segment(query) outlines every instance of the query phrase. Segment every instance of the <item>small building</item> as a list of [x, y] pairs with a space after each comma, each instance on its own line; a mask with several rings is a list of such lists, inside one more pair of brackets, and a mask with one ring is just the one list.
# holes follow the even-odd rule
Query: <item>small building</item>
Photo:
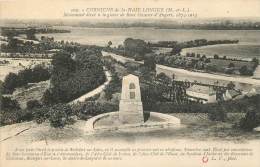
[[250, 91], [245, 92], [245, 95], [249, 97], [259, 94], [260, 94], [260, 87], [258, 86], [259, 87], [254, 87], [249, 90]]
[[237, 90], [232, 89], [230, 90], [226, 90], [226, 91], [223, 96], [224, 100], [227, 101], [225, 100], [230, 100], [235, 98], [242, 94], [241, 92]]
[[47, 53], [56, 53], [62, 51], [59, 49], [50, 49], [52, 50], [47, 50]]
[[212, 103], [216, 102], [216, 91], [214, 91], [212, 87], [199, 85], [194, 85], [192, 86], [186, 90], [186, 94], [188, 95], [190, 100], [198, 101], [199, 100], [203, 102], [204, 103]]
[[27, 42], [29, 42], [35, 45], [37, 45], [41, 42], [35, 40], [31, 40], [25, 39], [21, 37], [16, 36], [12, 38], [16, 39], [24, 44]]

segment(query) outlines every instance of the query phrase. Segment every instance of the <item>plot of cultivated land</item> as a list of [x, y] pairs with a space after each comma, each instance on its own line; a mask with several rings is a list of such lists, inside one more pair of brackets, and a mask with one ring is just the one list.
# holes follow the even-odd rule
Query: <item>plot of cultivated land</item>
[[248, 60], [250, 60], [255, 57], [258, 58], [259, 58], [260, 49], [259, 44], [254, 44], [250, 43], [248, 46], [248, 44], [244, 44], [240, 43], [242, 44], [227, 44], [211, 45], [199, 47], [188, 48], [182, 49], [181, 55], [186, 55], [187, 51], [189, 53], [194, 53], [203, 55], [204, 54], [208, 57], [213, 57], [215, 53], [222, 57], [225, 56], [232, 58]]
[[208, 64], [213, 65], [214, 65], [218, 68], [222, 68], [220, 69], [227, 68], [231, 62], [232, 63], [236, 66], [233, 68], [237, 69], [239, 69], [243, 66], [247, 66], [250, 69], [252, 69], [254, 65], [254, 63], [253, 62], [239, 61], [228, 60], [220, 59], [210, 59], [210, 63]]
[[183, 126], [182, 128], [177, 128], [173, 127], [169, 128], [153, 128], [129, 129], [123, 130], [92, 133], [88, 133], [84, 132], [86, 121], [78, 120], [74, 125], [69, 125], [62, 129], [57, 129], [50, 127], [48, 123], [44, 123], [39, 125], [33, 122], [16, 124], [14, 125], [8, 125], [0, 128], [1, 138], [2, 143], [22, 143], [19, 145], [50, 145], [61, 144], [64, 146], [78, 143], [113, 142], [126, 142], [130, 143], [137, 142], [147, 142], [157, 140], [169, 141], [180, 140], [187, 140], [200, 141], [204, 140], [211, 141], [221, 141], [240, 142], [255, 141], [260, 139], [260, 132], [245, 132], [233, 128], [231, 122], [237, 121], [243, 115], [235, 113], [227, 115], [230, 120], [226, 122], [216, 122], [208, 120], [207, 114], [201, 113], [175, 113], [177, 114], [170, 114], [181, 119]]
[[26, 103], [31, 100], [36, 100], [40, 101], [41, 100], [44, 93], [49, 87], [49, 79], [48, 81], [44, 81], [37, 83], [31, 84], [31, 85], [20, 88], [18, 88], [14, 91], [12, 95], [12, 99], [16, 99], [20, 105], [21, 108], [24, 109], [26, 108]]

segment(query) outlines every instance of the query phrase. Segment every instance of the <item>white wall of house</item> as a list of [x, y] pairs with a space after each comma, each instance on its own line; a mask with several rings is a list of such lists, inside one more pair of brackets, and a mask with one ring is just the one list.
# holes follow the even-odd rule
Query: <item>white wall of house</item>
[[191, 91], [187, 90], [189, 91], [186, 91], [186, 94], [190, 96], [204, 99], [208, 99], [209, 97], [209, 95], [207, 94], [197, 92]]

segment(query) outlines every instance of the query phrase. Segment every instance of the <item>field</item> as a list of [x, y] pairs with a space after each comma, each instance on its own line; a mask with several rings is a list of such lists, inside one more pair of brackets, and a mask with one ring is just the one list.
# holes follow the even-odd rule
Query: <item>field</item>
[[194, 52], [194, 53], [204, 55], [204, 54], [208, 57], [212, 57], [215, 55], [213, 54], [217, 54], [221, 57], [226, 56], [229, 58], [235, 58], [239, 59], [250, 60], [255, 57], [259, 59], [260, 59], [259, 55], [260, 51], [260, 49], [259, 45], [255, 45], [239, 44], [225, 44], [221, 45], [218, 45], [208, 46], [189, 48], [183, 49], [181, 53], [182, 55], [186, 55], [187, 52], [191, 53]]
[[153, 47], [152, 50], [155, 54], [161, 54], [159, 53], [164, 54], [171, 52], [172, 48], [168, 48], [158, 47]]
[[228, 60], [218, 59], [210, 59], [211, 62], [208, 64], [213, 65], [214, 65], [221, 68], [227, 68], [231, 62], [232, 63], [233, 63], [235, 67], [233, 68], [235, 69], [239, 69], [243, 66], [247, 66], [249, 69], [253, 69], [254, 64], [253, 62], [239, 61]]
[[0, 58], [0, 61], [4, 61], [5, 60], [9, 62], [10, 63], [4, 64], [0, 64], [0, 80], [4, 81], [5, 76], [11, 72], [16, 73], [20, 70], [31, 67], [36, 66], [34, 65], [45, 63], [43, 64], [48, 64], [50, 63], [50, 59], [39, 59], [21, 58]]

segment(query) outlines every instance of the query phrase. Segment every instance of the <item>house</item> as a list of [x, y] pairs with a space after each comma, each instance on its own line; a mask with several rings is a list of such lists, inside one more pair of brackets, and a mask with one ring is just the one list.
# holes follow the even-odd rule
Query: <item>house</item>
[[16, 39], [24, 44], [27, 42], [37, 45], [41, 42], [35, 40], [31, 40], [25, 39], [21, 37], [16, 36], [12, 38]]
[[198, 101], [199, 100], [203, 102], [204, 103], [212, 103], [216, 102], [216, 91], [214, 91], [211, 87], [207, 86], [198, 85], [194, 85], [192, 86], [186, 90], [186, 94], [188, 95], [190, 100]]
[[260, 94], [260, 87], [254, 87], [252, 88], [246, 92], [244, 92], [245, 95], [249, 97], [252, 96], [259, 94]]
[[235, 98], [241, 95], [242, 93], [241, 92], [237, 90], [232, 89], [230, 90], [226, 90], [226, 91], [223, 95], [224, 100], [227, 101], [225, 100], [230, 100]]

